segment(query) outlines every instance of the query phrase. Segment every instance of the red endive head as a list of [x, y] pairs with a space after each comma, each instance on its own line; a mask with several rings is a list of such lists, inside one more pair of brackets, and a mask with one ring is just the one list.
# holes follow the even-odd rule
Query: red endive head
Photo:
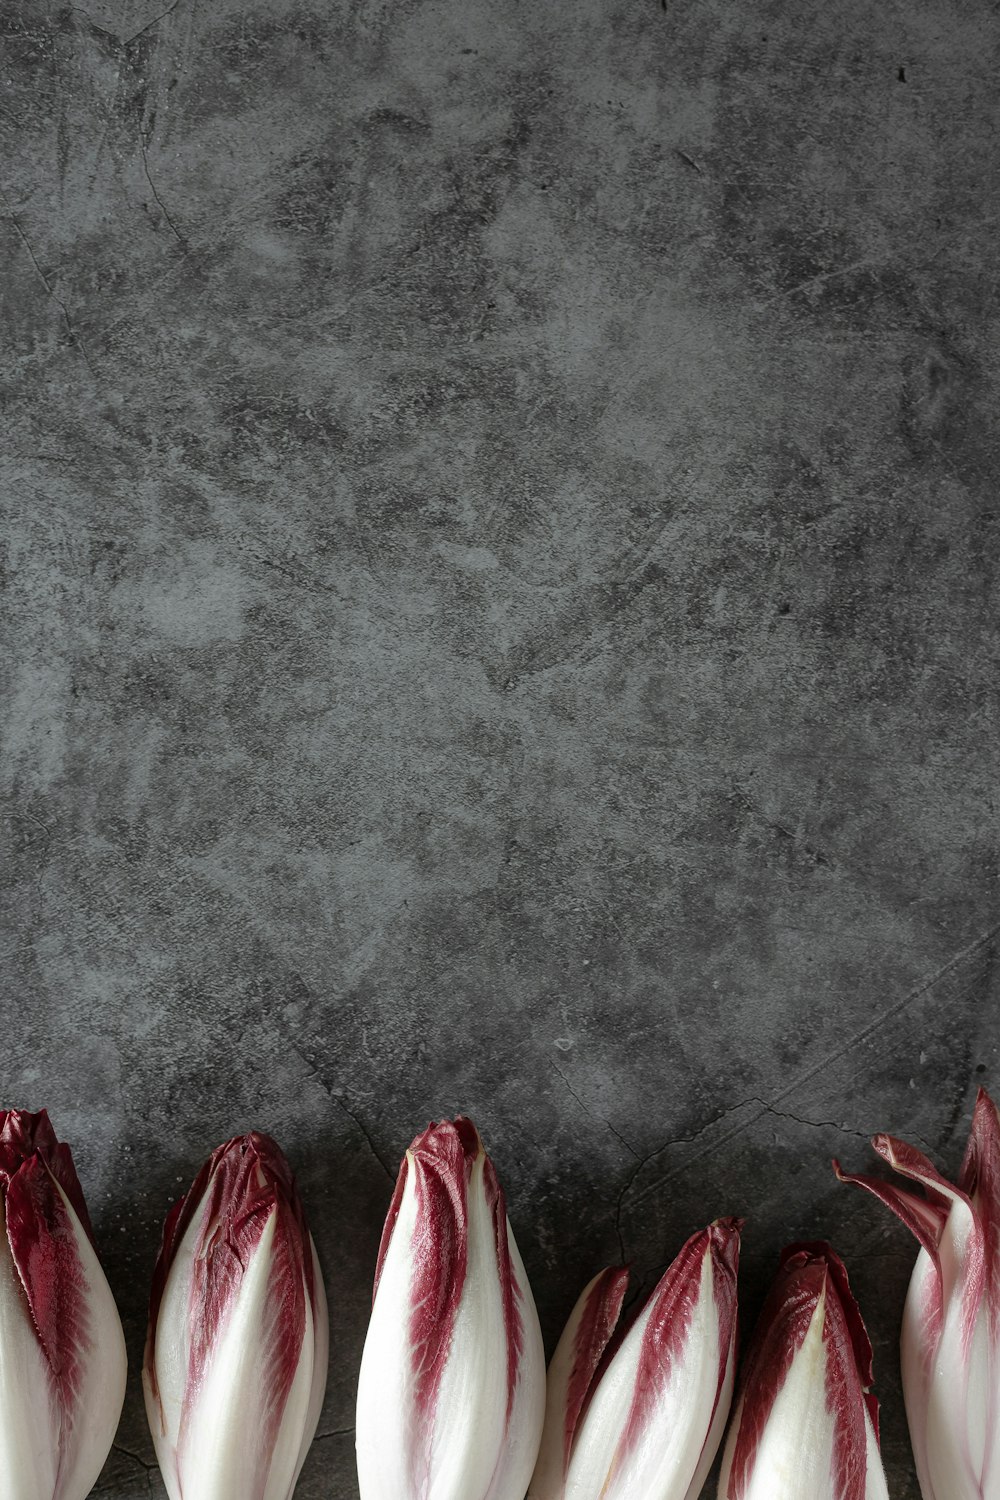
[[[621, 1441], [623, 1451], [640, 1440], [657, 1405], [660, 1390], [671, 1380], [674, 1367], [684, 1361], [690, 1327], [699, 1300], [703, 1267], [707, 1255], [711, 1261], [718, 1330], [719, 1365], [715, 1399], [716, 1404], [733, 1354], [737, 1323], [737, 1283], [742, 1219], [722, 1218], [690, 1237], [648, 1298], [644, 1309], [649, 1312], [628, 1419]], [[604, 1373], [613, 1350], [609, 1350], [598, 1377]]]
[[963, 1307], [962, 1320], [965, 1340], [970, 1342], [980, 1309], [985, 1306], [991, 1337], [1000, 1340], [1000, 1117], [988, 1093], [979, 1089], [972, 1126], [957, 1186], [948, 1182], [923, 1152], [890, 1134], [880, 1133], [872, 1138], [872, 1146], [888, 1165], [915, 1186], [906, 1188], [891, 1180], [845, 1172], [835, 1159], [832, 1165], [839, 1180], [861, 1186], [891, 1209], [918, 1240], [932, 1263], [934, 1274], [925, 1288], [923, 1311], [926, 1339], [932, 1344], [942, 1335], [948, 1289], [954, 1267], [946, 1277], [942, 1262], [942, 1244], [947, 1232], [952, 1242], [950, 1258], [953, 1262], [957, 1248], [961, 1262], [960, 1291]]
[[[276, 1215], [271, 1271], [273, 1300], [281, 1309], [273, 1374], [274, 1420], [279, 1420], [298, 1362], [306, 1320], [305, 1297], [314, 1298], [314, 1269], [311, 1244], [302, 1204], [291, 1168], [276, 1142], [267, 1134], [252, 1132], [219, 1146], [204, 1164], [189, 1192], [174, 1205], [165, 1222], [162, 1245], [152, 1281], [149, 1332], [150, 1347], [155, 1341], [158, 1318], [167, 1280], [179, 1247], [196, 1219], [199, 1225], [189, 1297], [191, 1311], [189, 1389], [195, 1390], [254, 1252], [272, 1215]], [[147, 1352], [146, 1370], [155, 1393], [155, 1362]]]
[[0, 1363], [2, 1367], [0, 1413], [0, 1496], [72, 1500], [90, 1493], [114, 1440], [125, 1391], [127, 1358], [120, 1319], [94, 1247], [89, 1218], [69, 1147], [58, 1141], [46, 1113], [0, 1109]]
[[504, 1195], [473, 1123], [461, 1117], [431, 1124], [414, 1139], [406, 1153], [388, 1213], [376, 1270], [372, 1312], [359, 1378], [356, 1431], [360, 1489], [363, 1500], [522, 1500], [535, 1458], [544, 1405], [544, 1357], [541, 1336], [528, 1284], [507, 1220]]
[[383, 1233], [376, 1270], [373, 1300], [377, 1291], [407, 1185], [411, 1173], [418, 1207], [411, 1250], [414, 1268], [410, 1336], [413, 1348], [417, 1408], [432, 1412], [450, 1349], [453, 1323], [465, 1288], [468, 1258], [468, 1196], [473, 1167], [483, 1157], [483, 1186], [493, 1220], [495, 1244], [507, 1333], [507, 1374], [508, 1414], [514, 1398], [518, 1361], [523, 1343], [517, 1286], [511, 1267], [507, 1235], [505, 1199], [491, 1160], [485, 1153], [474, 1123], [461, 1115], [453, 1121], [433, 1122], [414, 1140], [403, 1159]]
[[872, 1381], [872, 1348], [842, 1260], [826, 1242], [790, 1244], [781, 1254], [778, 1272], [759, 1319], [743, 1372], [743, 1399], [739, 1430], [732, 1456], [728, 1495], [737, 1499], [747, 1491], [757, 1455], [759, 1440], [794, 1360], [804, 1342], [818, 1308], [823, 1307], [824, 1381], [827, 1407], [833, 1419], [833, 1447], [830, 1476], [834, 1500], [865, 1500], [868, 1466], [865, 1409], [877, 1433], [878, 1403], [869, 1389]]
[[624, 1269], [610, 1268], [593, 1279], [576, 1304], [549, 1368], [545, 1431], [529, 1495], [534, 1500], [676, 1500], [699, 1493], [722, 1436], [730, 1405], [736, 1348], [737, 1284], [741, 1221], [727, 1217], [692, 1235], [632, 1318], [619, 1318], [629, 1277]]
[[7, 1240], [40, 1345], [50, 1368], [53, 1385], [65, 1411], [71, 1410], [77, 1396], [90, 1327], [86, 1284], [81, 1271], [79, 1246], [67, 1205], [67, 1199], [85, 1235], [93, 1242], [92, 1229], [69, 1146], [58, 1142], [47, 1112], [0, 1111], [0, 1183]]
[[15, 1179], [20, 1177], [22, 1184], [34, 1179], [37, 1188], [32, 1195], [38, 1202], [40, 1186], [43, 1194], [55, 1195], [50, 1178], [61, 1187], [91, 1240], [93, 1235], [88, 1213], [69, 1146], [58, 1141], [46, 1111], [0, 1110], [0, 1194], [6, 1197]]

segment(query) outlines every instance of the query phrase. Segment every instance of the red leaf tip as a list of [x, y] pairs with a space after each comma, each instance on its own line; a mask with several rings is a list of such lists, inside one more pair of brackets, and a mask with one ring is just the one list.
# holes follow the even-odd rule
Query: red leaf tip
[[443, 1181], [453, 1180], [460, 1169], [464, 1174], [464, 1184], [458, 1189], [462, 1202], [473, 1164], [485, 1153], [477, 1128], [467, 1117], [459, 1115], [452, 1121], [432, 1121], [414, 1138], [403, 1157], [384, 1225], [377, 1259], [373, 1288], [373, 1301], [377, 1293], [385, 1261], [398, 1218], [411, 1166], [415, 1168], [419, 1176], [428, 1171]]
[[234, 1238], [243, 1240], [255, 1220], [261, 1227], [275, 1207], [283, 1209], [300, 1245], [307, 1290], [311, 1299], [314, 1294], [312, 1251], [304, 1210], [292, 1169], [280, 1147], [269, 1134], [255, 1130], [229, 1140], [217, 1147], [203, 1164], [188, 1192], [172, 1206], [165, 1222], [160, 1253], [154, 1270], [150, 1302], [150, 1330], [154, 1333], [167, 1277], [179, 1246], [194, 1218], [208, 1199], [210, 1211], [203, 1216], [205, 1229], [211, 1228], [212, 1243]]
[[408, 1149], [407, 1155], [413, 1157], [427, 1155], [437, 1158], [443, 1155], [452, 1156], [457, 1142], [466, 1163], [474, 1162], [484, 1150], [477, 1128], [469, 1118], [459, 1115], [452, 1121], [430, 1122], [423, 1132], [417, 1135]]
[[760, 1438], [775, 1402], [818, 1309], [823, 1306], [824, 1381], [828, 1406], [834, 1417], [834, 1442], [831, 1478], [837, 1500], [865, 1500], [866, 1453], [865, 1412], [876, 1422], [878, 1408], [869, 1390], [872, 1375], [871, 1346], [841, 1258], [825, 1240], [791, 1243], [780, 1254], [778, 1272], [758, 1321], [744, 1369], [742, 1412], [731, 1464], [730, 1492], [737, 1497], [747, 1492]]
[[3, 1202], [6, 1236], [13, 1265], [25, 1296], [37, 1338], [49, 1368], [68, 1426], [72, 1425], [84, 1354], [89, 1338], [87, 1284], [72, 1216], [78, 1221], [84, 1233], [93, 1241], [89, 1217], [69, 1146], [58, 1140], [46, 1111], [4, 1110], [0, 1112], [0, 1198]]
[[586, 1296], [575, 1338], [573, 1364], [566, 1390], [563, 1431], [563, 1460], [564, 1472], [568, 1469], [574, 1437], [587, 1406], [607, 1366], [611, 1350], [618, 1347], [613, 1341], [630, 1279], [630, 1268], [626, 1266], [611, 1266], [606, 1268], [595, 1277]]
[[58, 1140], [46, 1109], [36, 1112], [14, 1109], [0, 1110], [0, 1193], [6, 1194], [19, 1172], [35, 1161], [42, 1164], [51, 1178], [61, 1187], [88, 1237], [93, 1241], [93, 1233], [82, 1189], [76, 1171], [70, 1147]]
[[185, 1424], [224, 1325], [239, 1294], [242, 1279], [269, 1223], [274, 1226], [269, 1250], [266, 1399], [255, 1438], [266, 1452], [273, 1446], [298, 1365], [307, 1321], [316, 1293], [312, 1246], [303, 1207], [291, 1167], [277, 1143], [268, 1134], [253, 1130], [221, 1144], [203, 1164], [188, 1193], [173, 1206], [167, 1218], [152, 1285], [145, 1369], [154, 1394], [157, 1390], [155, 1349], [159, 1316], [168, 1279], [180, 1245], [190, 1230], [196, 1235], [196, 1249], [188, 1271], [187, 1306], [189, 1348], [181, 1427]]
[[733, 1237], [739, 1237], [747, 1221], [744, 1216], [724, 1216], [717, 1219], [710, 1224], [707, 1231], [716, 1242], [723, 1242]]
[[[716, 1312], [719, 1322], [719, 1362], [716, 1401], [722, 1385], [736, 1333], [736, 1289], [742, 1220], [722, 1217], [689, 1237], [648, 1297], [638, 1316], [646, 1317], [635, 1380], [634, 1393], [618, 1449], [618, 1461], [637, 1443], [654, 1407], [659, 1392], [682, 1356], [700, 1291], [706, 1258], [711, 1261]], [[602, 1377], [608, 1362], [607, 1355], [597, 1377]], [[617, 1349], [618, 1339], [609, 1348], [609, 1356]]]
[[827, 1241], [793, 1243], [783, 1249], [778, 1265], [782, 1270], [793, 1265], [821, 1265], [825, 1268], [828, 1279], [842, 1307], [855, 1361], [863, 1388], [867, 1390], [873, 1382], [873, 1349], [857, 1301], [850, 1286], [847, 1269], [843, 1260]]

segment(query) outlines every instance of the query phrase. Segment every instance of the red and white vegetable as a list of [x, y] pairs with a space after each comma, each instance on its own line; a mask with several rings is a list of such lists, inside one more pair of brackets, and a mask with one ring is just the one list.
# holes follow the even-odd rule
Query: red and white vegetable
[[544, 1354], [537, 1316], [524, 1268], [508, 1223], [503, 1192], [472, 1122], [460, 1119], [431, 1125], [414, 1140], [403, 1161], [383, 1234], [376, 1275], [372, 1313], [361, 1365], [357, 1405], [356, 1443], [361, 1500], [523, 1500], [537, 1452], [544, 1411]]
[[747, 1357], [741, 1389], [725, 1449], [718, 1491], [722, 1500], [887, 1500], [887, 1488], [878, 1448], [877, 1404], [871, 1392], [872, 1349], [842, 1261], [826, 1243], [791, 1245], [782, 1253], [779, 1272], [761, 1313]]
[[957, 1186], [948, 1182], [922, 1152], [889, 1135], [876, 1135], [872, 1144], [880, 1156], [914, 1187], [872, 1177], [846, 1174], [834, 1163], [841, 1180], [859, 1184], [885, 1203], [914, 1234], [921, 1245], [905, 1305], [901, 1339], [901, 1359], [905, 1405], [923, 1500], [1000, 1500], [1000, 1116], [991, 1098], [980, 1089]]
[[737, 1281], [740, 1221], [725, 1219], [694, 1235], [682, 1248], [627, 1331], [614, 1339], [629, 1276], [626, 1270], [606, 1269], [583, 1290], [549, 1366], [545, 1433], [528, 1500], [696, 1500], [722, 1438], [732, 1395], [737, 1333]]
[[46, 1112], [0, 1111], [0, 1195], [4, 1231], [0, 1239], [0, 1492], [6, 1500], [85, 1500], [97, 1478], [112, 1445], [126, 1390], [126, 1349], [118, 1311], [97, 1257], [87, 1210], [69, 1147], [58, 1141]]
[[189, 1193], [174, 1206], [165, 1223], [162, 1247], [154, 1275], [143, 1379], [148, 1417], [158, 1460], [170, 1500], [289, 1500], [316, 1429], [326, 1383], [328, 1356], [327, 1306], [320, 1269], [292, 1171], [273, 1139], [255, 1132], [221, 1145], [204, 1165]]

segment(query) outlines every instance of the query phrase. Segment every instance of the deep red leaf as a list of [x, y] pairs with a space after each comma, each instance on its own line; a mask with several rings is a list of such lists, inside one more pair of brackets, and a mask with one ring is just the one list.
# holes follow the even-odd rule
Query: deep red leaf
[[[959, 1179], [961, 1188], [970, 1196], [975, 1216], [980, 1228], [983, 1262], [981, 1285], [985, 1294], [989, 1331], [994, 1344], [1000, 1339], [1000, 1119], [995, 1105], [985, 1090], [979, 1089], [970, 1135]], [[978, 1307], [971, 1310], [973, 1321]]]
[[730, 1487], [733, 1500], [739, 1500], [747, 1491], [761, 1435], [793, 1361], [806, 1336], [821, 1298], [825, 1303], [823, 1338], [826, 1357], [825, 1378], [826, 1402], [835, 1424], [832, 1478], [834, 1500], [865, 1500], [867, 1474], [866, 1389], [871, 1377], [871, 1345], [848, 1281], [846, 1267], [830, 1246], [820, 1242], [787, 1246], [780, 1259], [779, 1271], [760, 1317], [748, 1355], [743, 1378], [743, 1406], [731, 1470]]
[[4, 1187], [23, 1162], [35, 1155], [39, 1156], [64, 1191], [89, 1238], [93, 1241], [93, 1233], [88, 1212], [69, 1146], [58, 1141], [46, 1110], [35, 1113], [18, 1110], [0, 1110], [0, 1188]]
[[738, 1272], [740, 1219], [722, 1219], [689, 1238], [652, 1293], [648, 1320], [643, 1334], [632, 1402], [614, 1462], [616, 1468], [642, 1435], [673, 1372], [675, 1364], [683, 1358], [691, 1320], [699, 1298], [703, 1265], [706, 1253], [711, 1255], [719, 1329], [719, 1366], [716, 1390], [716, 1405], [730, 1355], [737, 1311], [736, 1281]]
[[263, 1414], [254, 1437], [265, 1453], [273, 1446], [298, 1364], [306, 1328], [307, 1300], [314, 1296], [312, 1251], [303, 1208], [290, 1166], [274, 1140], [265, 1134], [254, 1132], [221, 1145], [202, 1167], [189, 1193], [170, 1209], [164, 1228], [163, 1241], [153, 1280], [150, 1311], [150, 1341], [145, 1368], [155, 1390], [154, 1338], [166, 1282], [178, 1248], [194, 1222], [199, 1225], [189, 1293], [190, 1349], [182, 1428], [241, 1287], [242, 1279], [270, 1219], [275, 1218], [269, 1273], [269, 1294], [261, 1336], [265, 1370]]
[[567, 1389], [564, 1423], [563, 1467], [568, 1466], [576, 1430], [594, 1385], [594, 1378], [618, 1323], [629, 1280], [628, 1267], [611, 1267], [601, 1273], [592, 1286], [574, 1338], [574, 1359]]
[[5, 1191], [6, 1233], [14, 1262], [65, 1421], [71, 1427], [90, 1334], [86, 1279], [70, 1215], [44, 1161], [38, 1154], [27, 1159], [7, 1181]]

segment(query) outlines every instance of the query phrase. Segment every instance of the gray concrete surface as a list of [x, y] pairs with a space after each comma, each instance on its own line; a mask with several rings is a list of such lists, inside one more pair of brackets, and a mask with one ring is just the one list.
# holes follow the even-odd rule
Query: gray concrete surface
[[274, 1131], [299, 1169], [331, 1289], [334, 1347], [329, 1399], [300, 1500], [353, 1500], [352, 1402], [374, 1254], [399, 1152], [429, 1118], [463, 1109], [476, 1118], [497, 1159], [550, 1344], [584, 1279], [624, 1251], [645, 1286], [693, 1228], [722, 1211], [747, 1213], [744, 1315], [749, 1326], [783, 1240], [828, 1234], [847, 1258], [874, 1337], [892, 1496], [917, 1497], [900, 1403], [895, 1337], [913, 1246], [875, 1203], [833, 1182], [830, 1154], [860, 1169], [876, 1127], [911, 1136], [956, 1167], [977, 1080], [998, 1088], [997, 935], [997, 14], [987, 0], [771, 0], [581, 0], [573, 5], [495, 0], [173, 0], [8, 0], [0, 13], [4, 640], [4, 1102], [47, 1107], [76, 1154], [134, 1359], [125, 1421], [98, 1492], [113, 1500], [160, 1496], [137, 1381], [148, 1278], [164, 1211], [217, 1140], [254, 1125]]

